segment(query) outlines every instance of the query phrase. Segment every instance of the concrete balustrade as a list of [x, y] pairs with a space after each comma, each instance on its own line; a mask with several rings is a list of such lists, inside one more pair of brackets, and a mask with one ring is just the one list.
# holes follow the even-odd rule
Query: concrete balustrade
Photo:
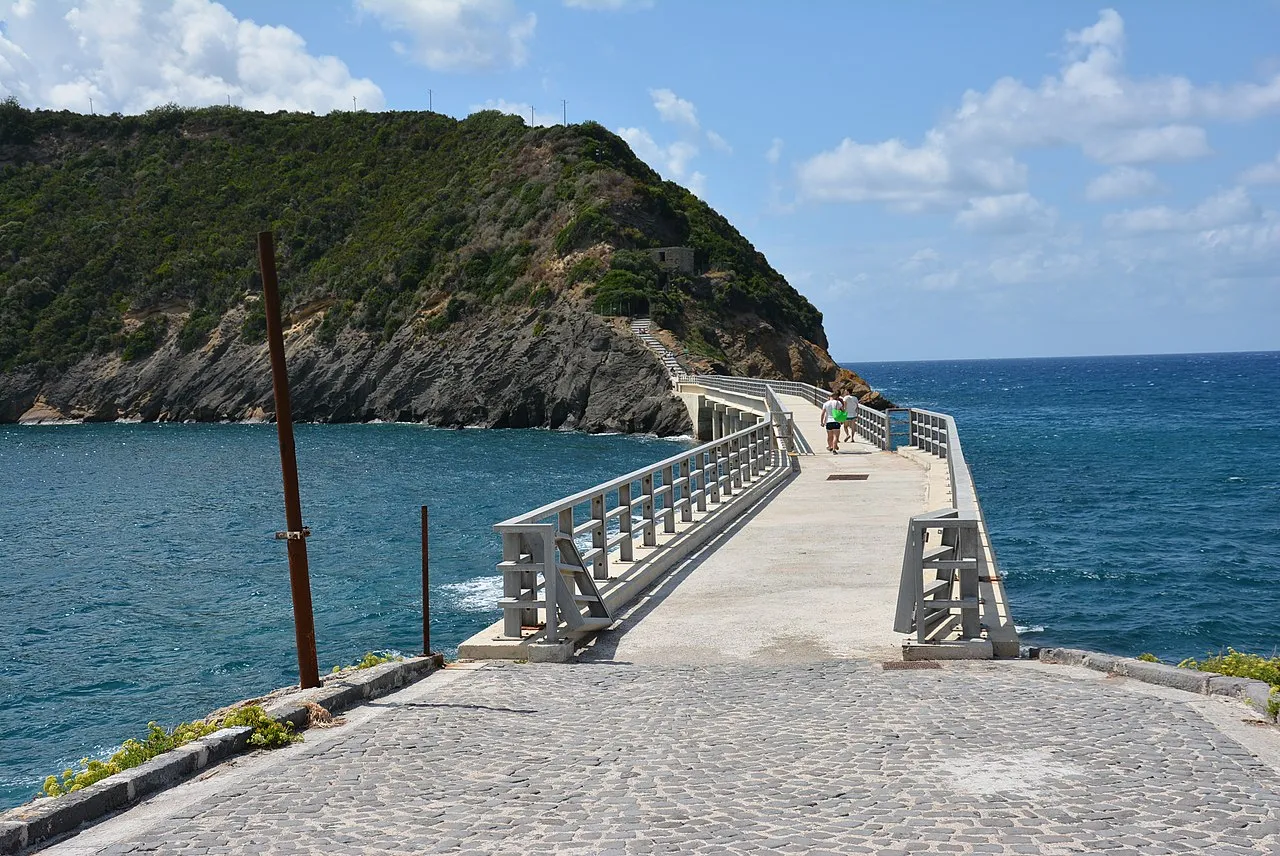
[[[904, 656], [914, 659], [962, 657], [1017, 657], [1019, 641], [1011, 619], [995, 555], [953, 417], [945, 414], [918, 408], [878, 411], [859, 404], [852, 415], [856, 435], [884, 451], [894, 451], [893, 424], [903, 414], [908, 423], [907, 449], [898, 450], [909, 458], [918, 455], [947, 462], [947, 490], [952, 506], [909, 518], [894, 630], [915, 636], [904, 649]], [[716, 376], [696, 376], [680, 384], [682, 394], [697, 387], [721, 399], [786, 395], [798, 397], [819, 406], [828, 399], [829, 391], [799, 382]]]
[[910, 410], [910, 447], [934, 458], [946, 461], [952, 507], [912, 517], [908, 525], [894, 630], [915, 635], [904, 647], [905, 659], [1018, 657], [1020, 643], [1009, 610], [997, 561], [953, 417], [946, 414], [914, 408]]
[[792, 473], [791, 461], [776, 425], [789, 425], [789, 413], [771, 417], [724, 406], [719, 412], [723, 435], [705, 444], [495, 525], [502, 540], [502, 560], [497, 566], [503, 577], [502, 620], [460, 645], [460, 658], [565, 661], [584, 638], [609, 626], [615, 613], [662, 574], [718, 532]]

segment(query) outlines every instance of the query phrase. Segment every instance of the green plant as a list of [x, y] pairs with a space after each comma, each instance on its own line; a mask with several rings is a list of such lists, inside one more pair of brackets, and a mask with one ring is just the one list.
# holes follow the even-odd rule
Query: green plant
[[130, 361], [147, 356], [154, 352], [163, 339], [167, 326], [167, 322], [163, 316], [156, 316], [145, 321], [140, 326], [125, 337], [125, 341], [121, 356], [124, 361]]
[[1141, 661], [1156, 663], [1160, 662], [1158, 657], [1151, 653], [1142, 653], [1136, 658]]
[[1227, 648], [1227, 653], [1207, 656], [1204, 660], [1186, 659], [1178, 664], [1180, 668], [1186, 668], [1232, 676], [1248, 678], [1263, 681], [1269, 684], [1275, 689], [1280, 689], [1280, 656], [1264, 657], [1260, 655], [1239, 652], [1232, 648]]
[[402, 662], [404, 657], [393, 652], [368, 652], [356, 663], [343, 667], [335, 665], [330, 673], [337, 673], [344, 670], [361, 670], [391, 662]]
[[148, 724], [147, 735], [141, 739], [129, 738], [106, 761], [86, 758], [80, 761], [80, 769], [66, 769], [61, 776], [47, 776], [42, 792], [49, 797], [58, 797], [87, 787], [111, 775], [135, 767], [156, 756], [228, 727], [251, 727], [253, 731], [249, 738], [249, 744], [261, 748], [275, 748], [302, 740], [302, 736], [292, 732], [292, 723], [274, 721], [260, 705], [246, 705], [224, 715], [179, 724], [169, 731], [153, 721]]

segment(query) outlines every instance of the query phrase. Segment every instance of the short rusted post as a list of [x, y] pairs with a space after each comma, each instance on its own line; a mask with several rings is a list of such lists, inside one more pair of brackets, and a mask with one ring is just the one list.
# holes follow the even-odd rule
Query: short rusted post
[[429, 516], [428, 507], [424, 505], [421, 509], [421, 556], [423, 620], [423, 651], [425, 656], [430, 656], [432, 652], [430, 638], [430, 608], [429, 585]]
[[320, 686], [313, 613], [305, 537], [311, 533], [303, 526], [291, 411], [290, 394], [285, 358], [272, 232], [258, 233], [259, 258], [264, 291], [264, 300], [283, 481], [287, 531], [277, 533], [277, 539], [286, 540], [294, 615], [297, 652], [301, 687], [305, 689]]

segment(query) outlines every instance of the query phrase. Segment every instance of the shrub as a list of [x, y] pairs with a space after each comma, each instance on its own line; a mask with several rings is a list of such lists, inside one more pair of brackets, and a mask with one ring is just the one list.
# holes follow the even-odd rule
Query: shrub
[[584, 281], [596, 281], [604, 269], [603, 262], [593, 257], [588, 256], [580, 259], [572, 265], [566, 275], [566, 280], [569, 285]]
[[617, 224], [597, 208], [589, 207], [584, 209], [567, 224], [557, 235], [554, 241], [555, 252], [562, 256], [573, 250], [611, 237], [617, 233]]
[[1274, 688], [1280, 688], [1280, 656], [1264, 657], [1260, 655], [1243, 653], [1228, 647], [1227, 653], [1207, 656], [1204, 660], [1187, 659], [1178, 664], [1180, 668], [1186, 668], [1232, 676], [1248, 678], [1266, 682]]
[[391, 651], [368, 652], [356, 663], [343, 667], [335, 665], [330, 672], [335, 673], [345, 670], [361, 670], [391, 662], [403, 662], [403, 656]]
[[1139, 661], [1156, 663], [1160, 662], [1158, 657], [1151, 653], [1142, 653], [1137, 658]]
[[204, 344], [209, 334], [219, 323], [220, 317], [216, 312], [209, 309], [195, 309], [188, 317], [179, 332], [177, 339], [178, 346], [184, 353], [192, 351]]
[[137, 766], [154, 757], [225, 728], [245, 726], [253, 728], [248, 744], [261, 748], [275, 748], [299, 741], [303, 738], [293, 732], [291, 723], [274, 721], [258, 704], [238, 708], [226, 715], [180, 724], [168, 732], [154, 721], [149, 723], [147, 735], [140, 740], [132, 738], [125, 740], [120, 749], [105, 761], [85, 759], [80, 760], [81, 769], [66, 769], [60, 777], [51, 775], [44, 781], [43, 792], [50, 797], [58, 797], [87, 787], [111, 775]]
[[155, 316], [143, 322], [140, 326], [125, 337], [122, 353], [122, 360], [130, 361], [142, 358], [153, 353], [163, 339], [167, 326], [167, 320], [162, 316]]

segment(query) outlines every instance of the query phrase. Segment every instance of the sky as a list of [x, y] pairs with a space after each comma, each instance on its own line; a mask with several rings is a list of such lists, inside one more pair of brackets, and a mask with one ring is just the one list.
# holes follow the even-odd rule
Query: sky
[[644, 161], [720, 210], [823, 314], [832, 355], [841, 362], [1280, 349], [1280, 0], [1215, 3], [1121, 2], [1108, 6], [999, 0], [889, 2], [719, 0], [0, 0], [0, 96], [14, 95], [27, 107], [133, 114], [167, 102], [190, 106], [231, 103], [254, 110], [434, 110], [461, 118], [479, 109], [499, 109], [541, 124], [595, 120], [621, 135]]

